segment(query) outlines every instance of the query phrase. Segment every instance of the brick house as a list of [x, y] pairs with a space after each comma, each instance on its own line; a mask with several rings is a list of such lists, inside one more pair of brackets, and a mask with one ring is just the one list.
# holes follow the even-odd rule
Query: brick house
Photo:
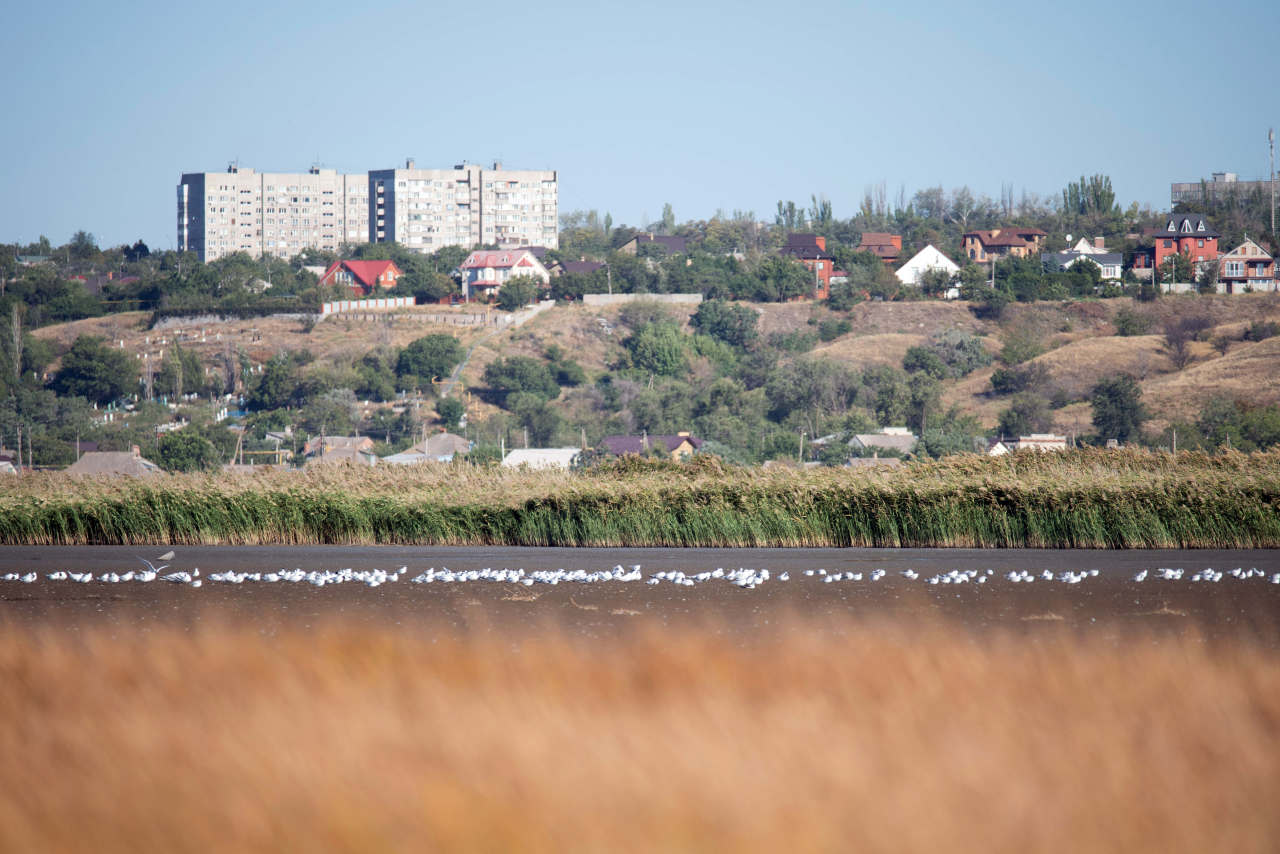
[[1164, 227], [1151, 230], [1149, 235], [1154, 239], [1153, 264], [1158, 269], [1169, 256], [1182, 253], [1197, 267], [1206, 262], [1217, 260], [1219, 256], [1218, 245], [1219, 232], [1212, 228], [1202, 214], [1170, 214]]
[[1039, 254], [1047, 233], [1037, 228], [1021, 227], [1008, 227], [989, 230], [975, 230], [964, 233], [962, 246], [965, 258], [975, 263], [981, 263], [1005, 257], [1028, 257]]
[[388, 289], [394, 288], [403, 273], [393, 261], [385, 260], [353, 261], [336, 261], [331, 264], [320, 278], [319, 285], [338, 284], [349, 288], [355, 296], [368, 296], [379, 288]]
[[864, 232], [861, 236], [857, 251], [866, 251], [876, 255], [886, 264], [892, 266], [897, 264], [902, 250], [902, 236], [890, 233]]
[[802, 233], [788, 234], [787, 243], [781, 249], [781, 255], [794, 257], [810, 271], [814, 274], [813, 298], [821, 300], [829, 297], [835, 257], [826, 251], [826, 238], [815, 234]]

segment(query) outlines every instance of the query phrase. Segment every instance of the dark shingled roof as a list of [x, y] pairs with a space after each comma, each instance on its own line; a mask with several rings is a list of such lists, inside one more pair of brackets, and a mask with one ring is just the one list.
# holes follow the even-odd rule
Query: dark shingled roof
[[590, 273], [605, 267], [605, 263], [592, 261], [564, 261], [560, 264], [565, 273], [583, 274]]
[[806, 233], [794, 233], [787, 236], [787, 242], [782, 248], [781, 252], [800, 259], [811, 260], [834, 260], [833, 256], [823, 249], [816, 234]]
[[1072, 251], [1067, 252], [1047, 253], [1041, 253], [1042, 265], [1052, 265], [1053, 270], [1065, 270], [1069, 264], [1074, 263], [1077, 259], [1082, 258], [1089, 260], [1100, 266], [1122, 264], [1123, 258], [1122, 253], [1113, 253], [1091, 254]]
[[637, 245], [644, 243], [662, 245], [669, 253], [683, 253], [687, 251], [687, 241], [684, 237], [656, 235], [645, 233], [641, 233], [636, 235], [633, 239], [637, 240]]
[[619, 456], [630, 454], [645, 454], [648, 449], [660, 446], [669, 452], [679, 446], [682, 442], [687, 441], [693, 446], [695, 450], [701, 447], [704, 441], [692, 436], [668, 435], [651, 435], [647, 436], [648, 448], [645, 444], [647, 438], [639, 435], [629, 436], [623, 435], [605, 436], [600, 443], [600, 447], [612, 454]]
[[[1189, 237], [1206, 238], [1216, 238], [1222, 235], [1208, 223], [1203, 214], [1170, 214], [1164, 226], [1151, 231], [1151, 235], [1162, 238], [1185, 238]], [[1189, 223], [1189, 229], [1184, 231], [1184, 223]]]

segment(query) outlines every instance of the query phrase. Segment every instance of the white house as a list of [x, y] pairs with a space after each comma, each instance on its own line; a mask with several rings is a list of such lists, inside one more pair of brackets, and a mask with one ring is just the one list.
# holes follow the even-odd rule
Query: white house
[[533, 252], [523, 249], [478, 250], [471, 253], [458, 268], [462, 278], [463, 294], [467, 300], [477, 297], [486, 298], [493, 295], [508, 279], [518, 276], [528, 276], [545, 284], [550, 283], [550, 273]]
[[503, 467], [515, 468], [526, 467], [530, 469], [569, 469], [581, 452], [581, 448], [571, 447], [569, 448], [558, 448], [538, 449], [534, 448], [513, 450], [500, 462]]
[[[895, 276], [904, 284], [919, 286], [924, 274], [931, 270], [941, 270], [952, 276], [959, 272], [959, 266], [952, 261], [932, 245], [928, 245], [897, 270]], [[950, 288], [945, 295], [950, 299], [959, 297], [958, 289]]]
[[1045, 269], [1051, 272], [1064, 272], [1082, 259], [1087, 259], [1099, 266], [1102, 280], [1118, 281], [1122, 278], [1123, 256], [1121, 252], [1107, 252], [1103, 238], [1099, 237], [1092, 242], [1082, 237], [1071, 250], [1057, 253], [1042, 253], [1041, 258]]

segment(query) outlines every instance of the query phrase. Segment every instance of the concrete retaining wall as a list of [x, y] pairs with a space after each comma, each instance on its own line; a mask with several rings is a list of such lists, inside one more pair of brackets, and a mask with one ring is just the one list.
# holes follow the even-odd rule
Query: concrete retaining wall
[[669, 304], [678, 304], [697, 305], [703, 301], [703, 296], [698, 294], [584, 294], [582, 298], [585, 306], [610, 306], [641, 301], [645, 301]]

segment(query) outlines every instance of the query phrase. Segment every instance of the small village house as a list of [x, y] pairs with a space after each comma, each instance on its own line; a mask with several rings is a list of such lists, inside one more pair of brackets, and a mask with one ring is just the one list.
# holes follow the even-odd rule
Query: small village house
[[781, 254], [795, 258], [814, 275], [812, 296], [820, 301], [829, 297], [835, 257], [826, 251], [826, 238], [817, 234], [795, 233], [788, 235], [787, 242], [781, 249]]
[[683, 254], [687, 252], [687, 239], [683, 237], [662, 235], [656, 235], [650, 232], [645, 232], [637, 234], [618, 248], [619, 252], [631, 255], [637, 255], [641, 247], [647, 246], [658, 247], [668, 254]]
[[549, 284], [551, 276], [548, 270], [535, 254], [526, 249], [507, 249], [503, 250], [478, 250], [470, 253], [458, 268], [462, 281], [463, 296], [466, 301], [481, 300], [485, 301], [492, 300], [505, 282], [518, 276], [529, 276], [544, 285]]
[[863, 252], [869, 252], [877, 256], [888, 266], [892, 266], [898, 263], [902, 250], [902, 237], [896, 234], [879, 232], [863, 232], [860, 237], [860, 242], [856, 249]]
[[1041, 254], [1042, 265], [1047, 272], [1064, 272], [1085, 258], [1098, 266], [1101, 272], [1100, 279], [1108, 281], [1120, 281], [1123, 270], [1123, 253], [1106, 251], [1104, 237], [1097, 237], [1092, 243], [1082, 237], [1072, 249], [1062, 252]]
[[[924, 275], [931, 271], [939, 270], [953, 278], [959, 271], [959, 266], [932, 245], [928, 245], [914, 256], [894, 273], [902, 284], [919, 286]], [[959, 288], [949, 288], [945, 294], [948, 299], [959, 298]]]
[[77, 461], [66, 469], [67, 473], [79, 475], [99, 475], [144, 477], [164, 473], [160, 466], [142, 457], [139, 446], [135, 445], [128, 451], [121, 452], [103, 451], [91, 451], [82, 453]]
[[403, 273], [392, 260], [347, 260], [333, 262], [319, 279], [319, 285], [334, 284], [348, 288], [354, 296], [369, 296], [380, 289], [387, 290], [395, 287]]
[[603, 437], [599, 445], [599, 449], [615, 456], [624, 456], [629, 454], [646, 455], [657, 449], [669, 455], [672, 460], [686, 459], [696, 453], [703, 445], [703, 440], [692, 436], [688, 431], [682, 431], [672, 435], [616, 435]]
[[579, 448], [512, 449], [502, 460], [501, 466], [508, 468], [527, 468], [533, 470], [569, 470], [582, 452]]
[[963, 251], [968, 260], [977, 263], [982, 263], [1006, 257], [1029, 257], [1039, 252], [1047, 233], [1037, 228], [1019, 227], [1003, 227], [992, 230], [977, 230], [965, 232], [962, 239]]
[[1220, 261], [1218, 271], [1218, 291], [1230, 294], [1249, 292], [1273, 292], [1277, 290], [1276, 261], [1270, 252], [1254, 241], [1246, 238], [1243, 243], [1223, 255]]

